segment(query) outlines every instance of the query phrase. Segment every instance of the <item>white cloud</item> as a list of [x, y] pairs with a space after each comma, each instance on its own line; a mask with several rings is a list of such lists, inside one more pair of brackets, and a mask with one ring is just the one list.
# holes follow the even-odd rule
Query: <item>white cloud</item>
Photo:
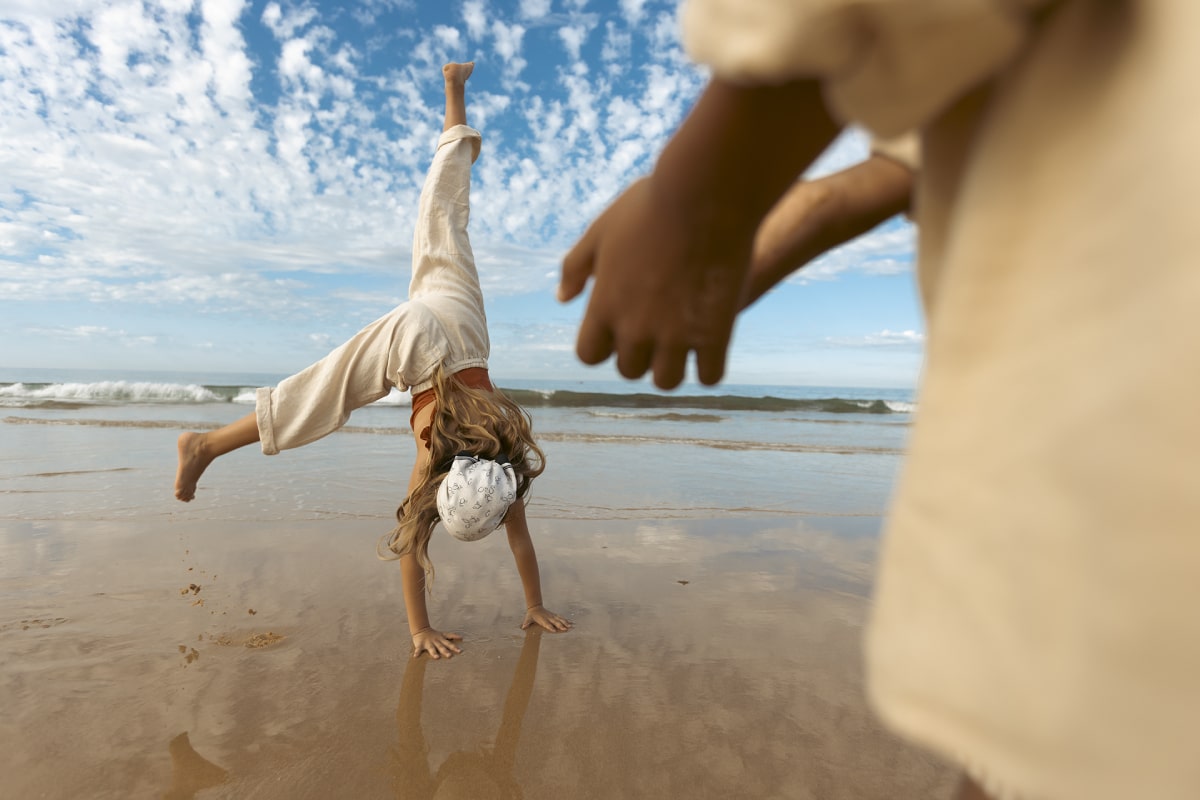
[[637, 26], [640, 22], [644, 12], [644, 8], [646, 4], [646, 0], [620, 0], [619, 4], [623, 15], [630, 26]]
[[563, 27], [558, 30], [559, 38], [571, 59], [577, 61], [580, 59], [582, 46], [586, 40], [589, 30], [584, 25], [572, 25]]
[[381, 17], [388, 13], [405, 11], [410, 12], [417, 9], [416, 0], [356, 0], [352, 5], [351, 13], [363, 27], [370, 28], [376, 25]]
[[204, 0], [202, 7], [204, 23], [202, 33], [204, 58], [212, 70], [216, 97], [220, 99], [220, 104], [228, 110], [231, 104], [241, 104], [250, 100], [251, 62], [244, 51], [245, 42], [236, 24], [244, 9], [244, 0]]
[[478, 40], [483, 38], [488, 29], [486, 7], [484, 0], [466, 0], [462, 7], [462, 18], [467, 27], [468, 35], [473, 39]]
[[494, 117], [501, 115], [510, 108], [512, 101], [512, 96], [485, 92], [477, 92], [472, 96], [471, 105], [469, 112], [471, 124], [482, 130], [488, 130], [490, 126], [489, 122]]
[[260, 20], [270, 29], [277, 39], [284, 40], [292, 38], [296, 31], [306, 27], [317, 18], [318, 13], [315, 7], [309, 6], [291, 7], [285, 13], [277, 2], [271, 2], [265, 7]]
[[524, 19], [531, 20], [538, 20], [549, 14], [551, 7], [551, 0], [520, 0], [519, 5], [519, 16]]
[[278, 66], [281, 74], [286, 78], [297, 79], [308, 76], [316, 79], [321, 74], [319, 69], [312, 64], [308, 57], [308, 53], [312, 46], [312, 42], [303, 38], [287, 40], [282, 46]]
[[659, 12], [648, 32], [652, 47], [663, 54], [663, 60], [679, 69], [694, 68], [682, 48], [681, 31], [679, 21], [675, 13]]
[[790, 282], [802, 283], [808, 280], [828, 280], [846, 272], [854, 272], [876, 275], [893, 275], [911, 272], [915, 248], [916, 228], [908, 220], [897, 217], [852, 241], [823, 255], [790, 278]]
[[870, 155], [869, 136], [860, 128], [848, 128], [836, 139], [805, 173], [805, 177], [812, 179], [833, 173], [847, 168], [864, 160]]
[[600, 59], [609, 66], [610, 70], [619, 71], [624, 69], [625, 64], [628, 60], [632, 49], [632, 34], [616, 25], [611, 21], [605, 22], [605, 36]]
[[595, 133], [599, 125], [599, 110], [597, 102], [598, 98], [594, 86], [582, 77], [574, 74], [565, 74], [559, 79], [568, 92], [568, 105], [575, 113], [574, 125], [576, 129], [590, 134]]
[[521, 55], [523, 40], [526, 29], [520, 24], [506, 25], [503, 21], [495, 20], [492, 25], [492, 31], [495, 51], [505, 63], [509, 75], [517, 77], [528, 63]]
[[260, 18], [264, 25], [265, 25], [273, 31], [276, 31], [282, 19], [282, 10], [279, 4], [275, 2], [270, 2], [265, 6]]
[[461, 38], [459, 30], [449, 26], [439, 25], [434, 27], [434, 36], [444, 46], [452, 50], [457, 50], [461, 45]]
[[859, 337], [826, 337], [824, 341], [829, 344], [840, 347], [872, 347], [919, 349], [924, 345], [925, 335], [921, 332], [913, 330], [893, 331], [885, 329], [876, 333], [869, 334]]
[[105, 326], [82, 325], [70, 327], [38, 327], [26, 329], [31, 334], [53, 340], [72, 342], [82, 342], [90, 344], [106, 342], [128, 347], [135, 346], [152, 346], [158, 342], [159, 336], [133, 334], [121, 329], [112, 329]]

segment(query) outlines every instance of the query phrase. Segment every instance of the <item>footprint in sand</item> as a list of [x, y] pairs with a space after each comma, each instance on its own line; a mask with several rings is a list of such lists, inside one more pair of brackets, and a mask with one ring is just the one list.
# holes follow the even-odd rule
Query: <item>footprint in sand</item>
[[69, 621], [67, 618], [58, 617], [48, 618], [35, 618], [23, 619], [2, 624], [0, 624], [0, 632], [6, 631], [12, 629], [28, 630], [33, 629], [45, 629], [58, 626]]
[[257, 649], [271, 646], [281, 641], [285, 638], [283, 635], [268, 631], [269, 632], [255, 634], [245, 641], [244, 646], [248, 648]]
[[210, 636], [210, 641], [220, 646], [227, 647], [240, 645], [250, 649], [260, 649], [272, 646], [282, 641], [286, 638], [283, 634], [268, 631], [254, 634], [244, 639], [240, 639], [230, 634], [223, 634], [214, 637]]

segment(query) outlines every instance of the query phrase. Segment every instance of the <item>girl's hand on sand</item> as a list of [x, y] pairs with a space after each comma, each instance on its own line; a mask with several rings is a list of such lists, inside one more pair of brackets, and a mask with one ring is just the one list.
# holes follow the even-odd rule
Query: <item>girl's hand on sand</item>
[[573, 625], [571, 621], [538, 605], [527, 610], [520, 629], [524, 630], [535, 624], [548, 631], [556, 633], [569, 631]]
[[589, 278], [595, 281], [577, 340], [577, 356], [587, 364], [599, 364], [615, 352], [617, 369], [625, 378], [636, 379], [652, 369], [656, 385], [671, 390], [683, 380], [690, 351], [696, 351], [698, 377], [704, 384], [718, 383], [724, 372], [726, 353], [750, 256], [754, 228], [742, 237], [726, 235], [727, 227], [659, 196], [655, 177], [634, 182], [593, 224], [563, 260], [558, 299], [564, 303], [582, 293]]
[[462, 652], [460, 648], [453, 643], [457, 641], [462, 641], [462, 636], [455, 633], [443, 633], [429, 627], [412, 635], [412, 639], [414, 648], [413, 657], [417, 657], [424, 653], [428, 653], [432, 659], [436, 660], [442, 657], [452, 658], [454, 654], [458, 654]]

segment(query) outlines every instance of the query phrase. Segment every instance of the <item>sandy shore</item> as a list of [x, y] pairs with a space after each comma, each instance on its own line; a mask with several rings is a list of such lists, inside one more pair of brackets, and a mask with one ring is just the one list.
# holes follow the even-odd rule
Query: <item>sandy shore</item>
[[859, 646], [875, 544], [876, 519], [568, 522], [533, 518], [532, 527], [541, 558], [547, 605], [577, 622], [570, 634], [526, 636], [520, 629], [521, 589], [502, 535], [468, 546], [437, 536], [432, 553], [438, 570], [431, 610], [435, 624], [465, 634], [464, 655], [443, 663], [409, 659], [398, 569], [373, 558], [380, 520], [237, 524], [183, 520], [147, 523], [55, 521], [5, 523], [0, 557], [0, 797], [329, 798], [333, 797], [718, 798], [948, 798], [955, 778], [949, 770], [881, 731], [862, 702]]

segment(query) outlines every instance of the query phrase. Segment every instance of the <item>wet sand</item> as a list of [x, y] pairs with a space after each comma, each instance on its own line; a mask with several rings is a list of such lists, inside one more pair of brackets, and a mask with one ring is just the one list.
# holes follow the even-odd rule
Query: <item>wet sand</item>
[[521, 632], [521, 588], [502, 534], [468, 546], [436, 535], [432, 554], [438, 571], [429, 608], [435, 625], [464, 634], [464, 654], [448, 661], [411, 660], [397, 566], [374, 559], [374, 542], [387, 520], [365, 519], [255, 523], [170, 518], [146, 522], [6, 521], [0, 538], [0, 797], [335, 798], [949, 798], [956, 780], [951, 770], [883, 732], [864, 705], [859, 654], [879, 521], [872, 517], [653, 522], [539, 519], [534, 506], [531, 527], [539, 551], [547, 606], [574, 619], [576, 630], [558, 635]]

